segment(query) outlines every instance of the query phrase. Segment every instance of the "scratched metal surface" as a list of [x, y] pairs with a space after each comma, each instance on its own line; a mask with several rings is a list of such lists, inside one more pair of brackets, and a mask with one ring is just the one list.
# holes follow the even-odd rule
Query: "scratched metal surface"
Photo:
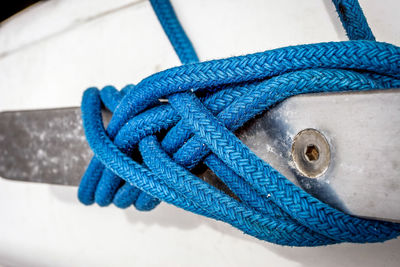
[[[257, 155], [294, 183], [319, 199], [344, 212], [358, 216], [383, 220], [400, 221], [400, 144], [400, 140], [396, 137], [400, 136], [400, 89], [350, 93], [320, 94], [302, 95], [288, 99], [262, 115], [250, 121], [235, 134]], [[78, 185], [92, 154], [85, 140], [79, 108], [21, 111], [0, 113], [0, 176], [8, 179], [33, 182], [68, 185]], [[318, 160], [308, 163], [311, 167], [319, 165], [328, 152], [330, 159], [326, 166], [326, 171], [316, 177], [300, 171], [295, 163], [293, 145], [296, 135], [307, 129], [315, 129], [326, 138], [328, 150], [322, 150], [321, 146], [311, 140], [303, 145], [315, 145], [320, 154]], [[226, 186], [210, 171], [196, 168], [197, 175], [211, 184], [230, 193]], [[110, 118], [111, 113], [103, 112], [106, 125]]]
[[[290, 180], [319, 199], [347, 213], [362, 217], [396, 221], [400, 221], [400, 138], [400, 89], [393, 90], [375, 91], [357, 93], [302, 95], [285, 101], [269, 112], [241, 130], [238, 134], [242, 140], [254, 153], [274, 167]], [[325, 173], [315, 178], [310, 178], [300, 172], [293, 162], [293, 142], [297, 134], [306, 129], [316, 129], [326, 138], [330, 147], [331, 160]], [[313, 163], [318, 165], [318, 160]]]
[[0, 172], [2, 177], [10, 179], [55, 184], [74, 185], [78, 185], [84, 171], [89, 161], [93, 154], [87, 144], [81, 123], [80, 110], [76, 108], [55, 109], [50, 112], [45, 110], [10, 112], [5, 112], [0, 114], [0, 129], [2, 129], [0, 135]]

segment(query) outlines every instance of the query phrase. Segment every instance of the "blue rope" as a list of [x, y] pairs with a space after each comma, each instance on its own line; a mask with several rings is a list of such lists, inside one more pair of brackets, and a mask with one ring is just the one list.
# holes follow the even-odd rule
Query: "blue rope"
[[[397, 237], [400, 232], [400, 224], [363, 219], [345, 214], [316, 199], [296, 186], [250, 151], [232, 132], [254, 117], [291, 96], [307, 93], [351, 91], [392, 88], [400, 86], [400, 48], [389, 44], [376, 42], [357, 1], [333, 0], [342, 22], [351, 41], [323, 43], [288, 47], [242, 56], [199, 63], [193, 48], [177, 19], [168, 0], [152, 0], [151, 3], [167, 35], [184, 65], [163, 71], [146, 78], [137, 85], [129, 85], [119, 92], [111, 85], [99, 91], [96, 87], [85, 91], [82, 102], [82, 117], [87, 140], [95, 155], [81, 181], [78, 196], [81, 202], [88, 205], [95, 202], [102, 206], [112, 203], [119, 207], [124, 208], [134, 205], [138, 210], [150, 210], [163, 201], [192, 212], [226, 222], [257, 238], [278, 244], [294, 246], [315, 246], [347, 242], [379, 242]], [[210, 185], [189, 172], [201, 163], [206, 165], [224, 182], [231, 194]], [[101, 111], [102, 104], [112, 112], [113, 116], [106, 130], [103, 125]], [[160, 98], [167, 98], [169, 103], [159, 102]]]
[[177, 17], [170, 2], [163, 0], [150, 0], [151, 5], [159, 20], [161, 25], [162, 26], [181, 62], [185, 64], [199, 61], [194, 49], [190, 41], [179, 22]]
[[335, 6], [340, 19], [345, 30], [350, 40], [368, 40], [375, 41], [375, 38], [369, 26], [365, 17], [357, 0], [332, 0]]

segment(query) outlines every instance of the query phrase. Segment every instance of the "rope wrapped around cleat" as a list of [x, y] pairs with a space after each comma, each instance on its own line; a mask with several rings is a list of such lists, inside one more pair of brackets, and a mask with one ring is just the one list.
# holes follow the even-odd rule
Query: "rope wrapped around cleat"
[[[333, 0], [344, 26], [352, 41], [313, 44], [287, 47], [248, 55], [204, 62], [199, 62], [192, 46], [178, 21], [168, 0], [153, 0], [151, 4], [177, 53], [184, 65], [163, 71], [146, 78], [135, 86], [129, 85], [119, 92], [112, 85], [102, 89], [90, 88], [85, 91], [82, 102], [82, 117], [87, 140], [95, 155], [82, 179], [78, 194], [80, 201], [88, 205], [95, 202], [102, 206], [112, 204], [125, 209], [133, 204], [138, 210], [151, 210], [163, 201], [192, 212], [226, 222], [254, 237], [281, 245], [300, 246], [315, 246], [346, 242], [379, 242], [397, 237], [400, 232], [400, 224], [363, 219], [345, 214], [316, 199], [291, 182], [249, 150], [233, 133], [245, 123], [287, 98], [298, 94], [326, 92], [354, 91], [400, 87], [400, 48], [389, 44], [376, 42], [357, 1]], [[230, 194], [211, 185], [194, 175], [191, 171], [202, 163], [211, 169], [230, 190]], [[103, 105], [114, 114], [106, 130], [103, 125], [101, 110]]]

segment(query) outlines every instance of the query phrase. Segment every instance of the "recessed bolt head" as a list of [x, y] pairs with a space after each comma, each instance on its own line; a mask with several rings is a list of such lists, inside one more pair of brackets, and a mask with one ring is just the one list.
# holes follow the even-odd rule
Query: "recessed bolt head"
[[306, 129], [299, 132], [295, 137], [293, 141], [292, 148], [292, 158], [296, 168], [299, 172], [302, 175], [309, 178], [315, 178], [319, 177], [324, 174], [327, 170], [329, 166], [331, 157], [330, 148], [328, 141], [322, 133], [314, 129]]

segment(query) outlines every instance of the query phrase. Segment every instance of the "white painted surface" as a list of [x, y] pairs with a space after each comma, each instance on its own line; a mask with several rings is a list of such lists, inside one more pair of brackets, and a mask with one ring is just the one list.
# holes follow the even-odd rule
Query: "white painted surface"
[[[132, 209], [122, 210], [112, 207], [83, 206], [76, 200], [76, 188], [13, 182], [0, 179], [0, 265], [15, 266], [222, 266], [398, 266], [400, 261], [400, 240], [394, 240], [381, 244], [358, 245], [348, 244], [317, 248], [286, 248], [259, 241], [242, 233], [228, 225], [185, 212], [167, 204], [162, 204], [151, 213], [141, 213]], [[112, 0], [54, 0], [39, 4], [1, 24], [0, 35], [0, 110], [8, 110], [79, 105], [82, 92], [86, 87], [110, 84], [120, 87], [129, 83], [137, 83], [149, 74], [180, 64], [147, 1]], [[282, 1], [210, 0], [173, 0], [174, 7], [202, 60], [249, 53], [294, 44], [346, 39], [330, 1], [304, 1], [286, 0]], [[380, 1], [364, 0], [362, 4], [377, 39], [400, 45], [400, 24], [396, 21], [400, 2], [393, 0]]]

